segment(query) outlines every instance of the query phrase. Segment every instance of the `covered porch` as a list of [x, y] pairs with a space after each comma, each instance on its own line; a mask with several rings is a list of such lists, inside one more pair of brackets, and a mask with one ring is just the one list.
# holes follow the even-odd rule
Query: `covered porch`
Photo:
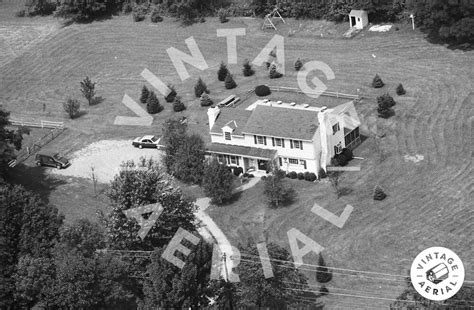
[[207, 149], [207, 154], [211, 156], [215, 156], [219, 162], [231, 167], [241, 167], [246, 172], [250, 170], [266, 172], [267, 167], [267, 162], [275, 159], [277, 154], [276, 150], [272, 150], [257, 148], [222, 144], [218, 143], [211, 143]]

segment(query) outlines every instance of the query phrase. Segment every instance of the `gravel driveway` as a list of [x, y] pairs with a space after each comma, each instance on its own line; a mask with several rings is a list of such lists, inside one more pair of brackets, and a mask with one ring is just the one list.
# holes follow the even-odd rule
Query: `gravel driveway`
[[161, 160], [161, 152], [155, 149], [139, 149], [132, 146], [130, 140], [104, 140], [93, 143], [71, 155], [67, 156], [71, 163], [69, 167], [61, 170], [53, 169], [49, 170], [54, 174], [68, 176], [79, 177], [91, 179], [91, 167], [93, 167], [99, 183], [109, 183], [120, 170], [120, 166], [124, 161], [131, 160], [138, 161], [141, 157], [152, 158], [157, 160]]

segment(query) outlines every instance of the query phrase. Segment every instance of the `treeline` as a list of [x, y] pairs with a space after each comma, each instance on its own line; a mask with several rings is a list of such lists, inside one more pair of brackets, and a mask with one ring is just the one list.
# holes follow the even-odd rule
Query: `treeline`
[[457, 44], [464, 43], [474, 43], [474, 2], [467, 0], [448, 1], [438, 0], [407, 0], [405, 5], [407, 10], [413, 12], [415, 16], [415, 24], [428, 34], [431, 39], [439, 41]]
[[254, 0], [247, 2], [229, 4], [228, 0], [150, 0], [50, 0], [31, 0], [27, 2], [29, 14], [50, 14], [54, 12], [56, 16], [65, 18], [75, 21], [84, 21], [91, 20], [119, 12], [125, 12], [132, 6], [144, 6], [148, 13], [153, 8], [162, 15], [167, 15], [192, 22], [195, 18], [216, 15], [218, 10], [224, 7], [227, 11], [227, 15], [240, 15], [246, 12], [252, 12], [257, 16], [263, 16], [278, 6], [283, 17], [288, 17], [314, 19], [325, 19], [338, 22], [347, 21], [349, 12], [353, 9], [365, 9], [368, 13], [370, 22], [374, 23], [404, 21], [409, 22], [409, 15], [414, 12], [416, 24], [433, 39], [455, 43], [474, 42], [474, 2], [467, 0], [455, 0], [451, 1], [435, 0], [300, 0], [293, 1], [285, 0]]

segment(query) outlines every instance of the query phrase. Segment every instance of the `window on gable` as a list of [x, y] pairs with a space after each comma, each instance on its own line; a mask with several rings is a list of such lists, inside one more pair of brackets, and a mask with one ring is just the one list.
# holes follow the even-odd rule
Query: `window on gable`
[[224, 133], [225, 137], [225, 140], [231, 140], [231, 133], [230, 132], [226, 132]]
[[334, 134], [340, 130], [339, 123], [336, 123], [336, 124], [332, 126], [333, 131], [333, 135]]

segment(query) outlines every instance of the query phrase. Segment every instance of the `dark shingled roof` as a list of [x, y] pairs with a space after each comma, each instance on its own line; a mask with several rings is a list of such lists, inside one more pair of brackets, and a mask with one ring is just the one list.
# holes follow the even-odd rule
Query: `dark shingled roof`
[[[249, 118], [252, 113], [252, 111], [243, 110], [239, 109], [231, 108], [221, 108], [220, 112], [210, 132], [215, 133], [222, 134], [222, 128], [226, 126], [226, 123], [230, 127], [235, 129], [233, 134], [238, 135], [242, 135], [242, 130], [245, 126]], [[233, 122], [229, 124], [229, 122]]]
[[243, 133], [278, 137], [285, 138], [305, 140], [312, 140], [313, 137], [318, 127], [318, 111], [287, 108], [273, 107], [261, 105], [257, 105], [257, 106], [249, 118], [245, 128], [241, 129]]
[[238, 155], [247, 157], [251, 157], [261, 159], [273, 159], [276, 154], [276, 150], [257, 148], [231, 145], [219, 143], [211, 143], [207, 148], [208, 153], [221, 154]]

